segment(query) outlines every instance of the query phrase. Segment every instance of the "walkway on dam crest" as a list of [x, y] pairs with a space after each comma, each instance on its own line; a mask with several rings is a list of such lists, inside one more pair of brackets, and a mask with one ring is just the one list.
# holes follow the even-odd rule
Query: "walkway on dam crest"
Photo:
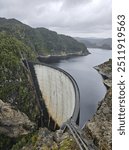
[[96, 146], [93, 144], [93, 141], [89, 141], [84, 138], [81, 128], [73, 121], [75, 120], [70, 119], [65, 123], [64, 124], [61, 129], [64, 131], [68, 129], [69, 129], [69, 130], [74, 138], [76, 142], [80, 149], [81, 150], [97, 150]]

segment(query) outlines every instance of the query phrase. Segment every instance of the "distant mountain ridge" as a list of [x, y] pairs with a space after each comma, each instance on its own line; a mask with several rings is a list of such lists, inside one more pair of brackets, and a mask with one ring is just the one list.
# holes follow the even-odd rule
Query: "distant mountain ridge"
[[85, 38], [75, 37], [76, 40], [83, 43], [89, 48], [98, 48], [107, 49], [111, 50], [112, 48], [112, 38]]
[[26, 25], [19, 21], [15, 19], [10, 19], [0, 18], [0, 32], [4, 32], [15, 37], [16, 38], [21, 41], [35, 51], [40, 55], [63, 55], [71, 53], [76, 53], [84, 55], [89, 53], [85, 45], [81, 43], [69, 36], [61, 35], [60, 35], [53, 31], [51, 31], [45, 28], [33, 28], [27, 25]]

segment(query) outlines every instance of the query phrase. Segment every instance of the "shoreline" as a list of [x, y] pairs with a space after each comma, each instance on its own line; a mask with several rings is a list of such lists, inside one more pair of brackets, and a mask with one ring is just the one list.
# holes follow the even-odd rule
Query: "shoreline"
[[74, 54], [61, 55], [57, 55], [43, 56], [39, 55], [37, 58], [40, 62], [49, 63], [56, 63], [60, 61], [61, 60], [65, 60], [66, 58], [66, 60], [71, 58], [83, 56], [86, 56], [90, 54], [90, 52], [82, 54], [80, 54], [74, 53], [76, 54], [72, 53]]

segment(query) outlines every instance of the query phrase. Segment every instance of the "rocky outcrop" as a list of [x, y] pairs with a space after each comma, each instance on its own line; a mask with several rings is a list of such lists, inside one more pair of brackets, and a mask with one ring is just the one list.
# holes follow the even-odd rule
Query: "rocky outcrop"
[[30, 138], [29, 136], [28, 139], [23, 138], [20, 142], [13, 146], [12, 150], [31, 150], [29, 149], [34, 150], [79, 150], [79, 149], [75, 141], [71, 135], [67, 132], [63, 133], [62, 132], [61, 130], [57, 130], [56, 132], [51, 132], [46, 128], [40, 128], [37, 133], [33, 134]]
[[97, 71], [98, 69], [98, 71], [102, 76], [104, 80], [103, 81], [106, 87], [109, 88], [112, 86], [112, 59], [108, 59], [110, 60], [98, 66], [94, 67]]
[[94, 115], [92, 119], [88, 122], [83, 130], [85, 131], [86, 137], [86, 139], [88, 135], [88, 139], [89, 139], [93, 140], [94, 144], [98, 147], [99, 150], [111, 150], [112, 138], [111, 140], [112, 131], [111, 133], [112, 129], [112, 114], [111, 99], [112, 95], [111, 94], [111, 88], [107, 93], [104, 99], [99, 105], [95, 115]]
[[109, 62], [105, 62], [105, 63], [98, 66], [97, 69], [104, 77], [104, 82], [108, 88], [107, 93], [105, 96], [105, 98], [99, 103], [98, 108], [95, 114], [92, 118], [86, 125], [83, 130], [84, 132], [85, 138], [92, 140], [93, 140], [94, 144], [98, 147], [99, 150], [111, 150], [112, 144], [112, 95], [111, 78], [112, 80], [111, 71], [111, 60], [107, 61]]
[[1, 134], [11, 137], [18, 137], [18, 136], [27, 134], [35, 128], [35, 124], [31, 122], [27, 116], [28, 115], [26, 115], [18, 110], [14, 107], [9, 104], [10, 103], [4, 103], [1, 99], [0, 102], [0, 134]]

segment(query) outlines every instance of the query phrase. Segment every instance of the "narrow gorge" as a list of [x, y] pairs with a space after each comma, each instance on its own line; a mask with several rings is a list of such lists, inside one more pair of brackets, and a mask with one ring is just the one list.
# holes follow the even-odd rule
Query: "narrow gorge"
[[[112, 114], [111, 107], [112, 109], [111, 94], [112, 82], [111, 65], [112, 63], [111, 58], [109, 61], [97, 66], [93, 68], [96, 55], [92, 54], [92, 50], [88, 50], [85, 45], [68, 36], [56, 34], [57, 33], [44, 28], [33, 28], [20, 22], [15, 19], [10, 19], [0, 18], [0, 150], [50, 150], [78, 150], [80, 149], [75, 137], [73, 136], [72, 132], [77, 130], [81, 138], [80, 142], [85, 143], [87, 140], [87, 149], [104, 150], [110, 150], [112, 142], [111, 137], [111, 118]], [[36, 65], [32, 65], [34, 72], [34, 76], [37, 75], [36, 79], [28, 68], [28, 65], [24, 63], [24, 59], [28, 62], [32, 62]], [[109, 52], [105, 51], [103, 56], [97, 56], [103, 58], [103, 62], [111, 57]], [[83, 69], [84, 71], [83, 76], [80, 76], [81, 80], [78, 77], [73, 75], [75, 72], [75, 68], [81, 69], [75, 73], [79, 74]], [[44, 65], [40, 62], [43, 60], [51, 62], [51, 65]], [[78, 86], [80, 87], [80, 83], [85, 84], [88, 88], [80, 88], [80, 96]], [[84, 103], [79, 98], [84, 94], [90, 93], [91, 97], [88, 95], [83, 97]], [[59, 69], [62, 64], [66, 63], [66, 68]], [[95, 49], [96, 54], [101, 52], [104, 50]], [[96, 88], [98, 92], [97, 97], [93, 94]], [[39, 107], [39, 103], [44, 100], [46, 103], [41, 103], [41, 110]], [[94, 73], [97, 71], [103, 76], [101, 77]], [[93, 64], [89, 66], [88, 62], [90, 59]], [[98, 100], [101, 101], [98, 105], [97, 112], [96, 107]], [[80, 65], [77, 60], [81, 60], [82, 69]], [[38, 92], [34, 83], [38, 84]], [[69, 62], [74, 62], [70, 68]], [[95, 75], [100, 79], [95, 81]], [[93, 81], [97, 86], [92, 86]], [[99, 98], [105, 95], [103, 100]], [[91, 84], [89, 87], [87, 80]], [[91, 92], [90, 87], [94, 87]], [[96, 102], [92, 99], [96, 97]], [[74, 125], [74, 129], [70, 132], [70, 131]], [[44, 113], [45, 108], [48, 112]], [[90, 111], [88, 114], [85, 110]], [[86, 73], [90, 72], [90, 76]], [[85, 74], [87, 78], [83, 78]], [[102, 89], [102, 92], [99, 87], [99, 85]], [[101, 82], [103, 77], [103, 84]], [[102, 61], [98, 62], [99, 65]], [[39, 101], [36, 101], [38, 97]], [[88, 102], [92, 102], [92, 105]], [[69, 72], [70, 69], [72, 73]], [[52, 63], [56, 61], [56, 63]]]

